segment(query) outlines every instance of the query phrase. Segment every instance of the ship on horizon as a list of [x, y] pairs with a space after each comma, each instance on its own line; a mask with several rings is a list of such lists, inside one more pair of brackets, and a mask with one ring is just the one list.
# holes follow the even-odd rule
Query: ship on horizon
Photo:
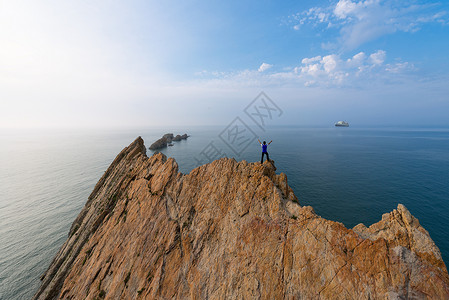
[[339, 122], [335, 123], [335, 126], [338, 127], [349, 127], [349, 123], [348, 123], [344, 121], [337, 121]]

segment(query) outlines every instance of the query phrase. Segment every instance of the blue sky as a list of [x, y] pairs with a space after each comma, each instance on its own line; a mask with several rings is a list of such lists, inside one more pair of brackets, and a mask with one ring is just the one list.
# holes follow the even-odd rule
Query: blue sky
[[306, 126], [325, 126], [341, 119], [360, 126], [382, 124], [396, 126], [418, 125], [427, 126], [449, 126], [449, 58], [449, 3], [433, 1], [392, 1], [372, 0], [360, 1], [341, 0], [331, 1], [99, 1], [94, 4], [87, 1], [0, 1], [0, 127], [116, 127], [226, 124], [241, 112], [260, 91], [264, 91], [286, 112], [278, 123]]

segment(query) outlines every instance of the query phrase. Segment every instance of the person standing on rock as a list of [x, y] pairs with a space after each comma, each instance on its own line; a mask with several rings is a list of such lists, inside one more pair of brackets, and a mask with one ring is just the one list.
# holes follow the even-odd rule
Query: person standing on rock
[[262, 148], [262, 152], [261, 163], [262, 165], [264, 156], [265, 154], [267, 157], [267, 161], [271, 162], [270, 161], [269, 156], [267, 150], [268, 145], [272, 143], [272, 139], [267, 145], [266, 141], [262, 141], [264, 142], [262, 144], [258, 138], [258, 141]]

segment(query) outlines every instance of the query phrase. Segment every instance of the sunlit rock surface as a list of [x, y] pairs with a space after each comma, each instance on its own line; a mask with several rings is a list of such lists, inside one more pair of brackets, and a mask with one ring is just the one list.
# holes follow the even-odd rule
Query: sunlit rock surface
[[120, 153], [96, 185], [84, 208], [74, 222], [67, 239], [42, 278], [42, 284], [34, 299], [140, 299], [345, 299], [449, 299], [449, 276], [439, 251], [427, 232], [403, 205], [383, 216], [381, 221], [367, 228], [361, 223], [353, 229], [347, 229], [340, 223], [327, 220], [315, 214], [311, 207], [300, 206], [284, 174], [276, 175], [274, 166], [267, 161], [263, 164], [242, 162], [224, 158], [194, 169], [187, 175], [179, 174], [176, 162], [159, 153], [147, 158], [143, 141], [140, 137]]

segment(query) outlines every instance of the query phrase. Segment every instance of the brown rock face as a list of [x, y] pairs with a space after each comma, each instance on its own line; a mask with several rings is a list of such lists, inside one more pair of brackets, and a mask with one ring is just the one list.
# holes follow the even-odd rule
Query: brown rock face
[[300, 206], [283, 173], [277, 176], [271, 163], [246, 163], [224, 158], [194, 169], [187, 175], [179, 174], [176, 162], [159, 153], [147, 158], [142, 138], [138, 138], [120, 153], [97, 184], [83, 209], [73, 224], [67, 240], [42, 278], [42, 284], [34, 299], [174, 299], [408, 299], [449, 299], [449, 277], [439, 250], [417, 220], [400, 204], [396, 210], [383, 216], [381, 221], [367, 228], [361, 224], [350, 230], [340, 223], [326, 220], [316, 215], [311, 207]]

